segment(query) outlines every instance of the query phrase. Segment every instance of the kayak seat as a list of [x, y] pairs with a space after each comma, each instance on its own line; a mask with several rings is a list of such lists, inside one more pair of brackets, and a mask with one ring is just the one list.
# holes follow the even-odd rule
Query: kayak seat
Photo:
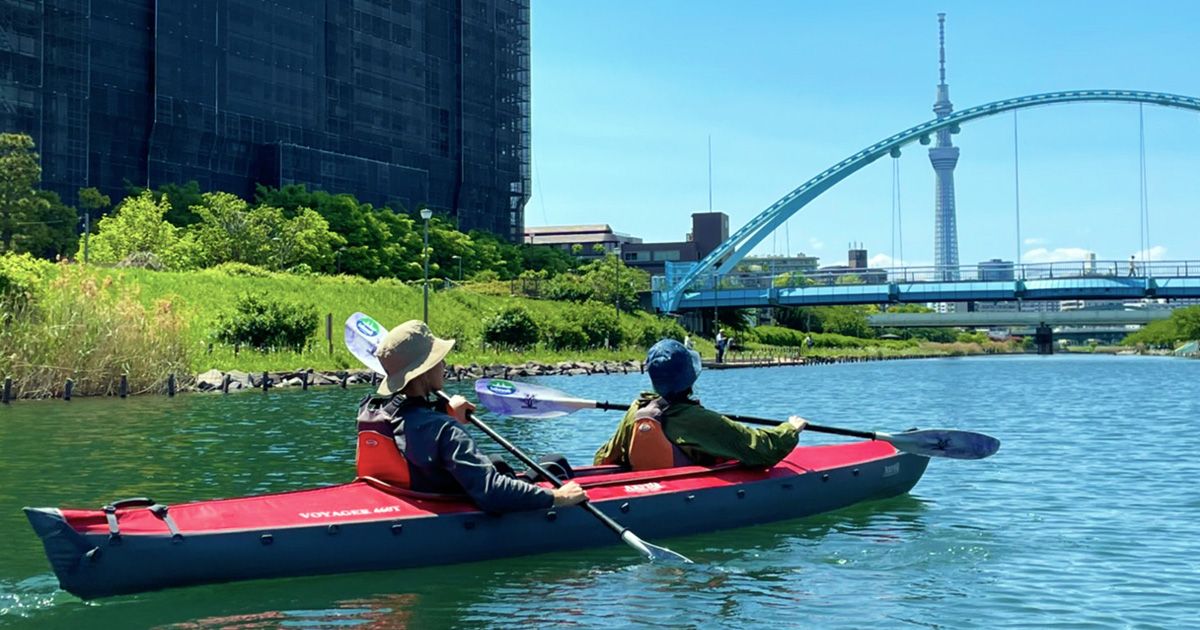
[[391, 423], [384, 421], [359, 421], [358, 426], [358, 438], [356, 456], [356, 474], [358, 478], [372, 478], [394, 486], [405, 488], [411, 488], [409, 468], [407, 462], [395, 443], [394, 429]]
[[628, 449], [628, 460], [633, 471], [655, 470], [692, 465], [691, 460], [666, 436], [661, 422], [651, 417], [642, 417], [635, 420], [633, 432]]

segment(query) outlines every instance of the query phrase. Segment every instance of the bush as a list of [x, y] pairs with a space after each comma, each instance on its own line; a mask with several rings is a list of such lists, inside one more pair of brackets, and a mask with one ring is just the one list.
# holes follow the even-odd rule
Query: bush
[[32, 299], [37, 292], [42, 281], [49, 273], [52, 267], [52, 263], [38, 259], [27, 253], [19, 254], [8, 253], [0, 256], [0, 298], [19, 298], [23, 300]]
[[520, 306], [508, 306], [483, 321], [483, 340], [488, 343], [515, 348], [526, 348], [536, 344], [539, 337], [539, 327], [527, 310]]
[[485, 269], [479, 271], [472, 275], [470, 281], [478, 283], [483, 283], [499, 281], [501, 276], [496, 271], [489, 269]]
[[613, 308], [595, 302], [591, 302], [579, 308], [570, 310], [568, 314], [569, 319], [577, 323], [588, 341], [588, 347], [604, 347], [617, 348], [621, 346], [624, 340], [624, 335], [617, 316]]
[[687, 334], [683, 327], [673, 320], [656, 318], [645, 324], [632, 338], [642, 347], [649, 348], [662, 339], [674, 339], [682, 342]]
[[230, 276], [239, 277], [246, 277], [265, 278], [270, 277], [274, 274], [270, 271], [261, 267], [241, 262], [226, 262], [214, 266], [210, 268], [212, 271]]
[[593, 298], [593, 291], [580, 277], [570, 274], [561, 274], [552, 278], [545, 283], [542, 292], [542, 297], [549, 300], [560, 301], [585, 302]]
[[542, 338], [547, 347], [554, 350], [586, 350], [589, 346], [589, 339], [578, 322], [562, 319], [555, 319], [545, 323], [542, 328]]
[[271, 300], [265, 293], [245, 293], [236, 300], [234, 313], [223, 315], [218, 322], [217, 339], [223, 343], [246, 345], [258, 350], [279, 349], [303, 350], [320, 321], [315, 306]]

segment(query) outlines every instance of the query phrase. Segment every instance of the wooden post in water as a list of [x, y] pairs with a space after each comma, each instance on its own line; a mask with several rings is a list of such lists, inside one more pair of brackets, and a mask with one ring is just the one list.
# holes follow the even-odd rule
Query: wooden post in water
[[167, 381], [167, 395], [172, 398], [176, 392], [176, 378], [174, 373], [169, 373]]
[[4, 380], [3, 387], [2, 400], [3, 404], [9, 404], [12, 399], [12, 379], [10, 376], [6, 376]]
[[231, 379], [230, 375], [227, 373], [222, 376], [220, 388], [223, 394], [227, 394], [229, 390]]
[[340, 378], [340, 386], [343, 390], [347, 388], [348, 374], [343, 373]]
[[300, 379], [301, 377], [302, 390], [305, 391], [309, 388], [309, 380], [310, 370], [306, 370], [301, 372]]
[[262, 372], [262, 382], [261, 384], [263, 392], [267, 392], [270, 386], [269, 375], [267, 371]]
[[66, 401], [72, 400], [71, 399], [73, 391], [74, 382], [72, 378], [67, 378], [64, 385], [63, 394], [63, 400]]
[[128, 385], [127, 374], [122, 374], [120, 378], [119, 385], [119, 389], [118, 393], [120, 398], [126, 398], [128, 394]]

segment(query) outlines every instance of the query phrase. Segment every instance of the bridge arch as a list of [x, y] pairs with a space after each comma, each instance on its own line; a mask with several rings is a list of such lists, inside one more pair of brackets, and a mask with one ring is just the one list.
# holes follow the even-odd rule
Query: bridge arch
[[1074, 90], [1044, 93], [1001, 100], [957, 111], [944, 118], [927, 121], [875, 143], [840, 161], [787, 194], [744, 225], [685, 274], [656, 287], [656, 304], [661, 311], [670, 312], [675, 310], [686, 288], [714, 266], [718, 275], [728, 273], [757, 245], [792, 215], [837, 183], [878, 159], [916, 140], [928, 145], [930, 136], [943, 128], [956, 132], [961, 124], [1011, 111], [1061, 103], [1102, 102], [1140, 103], [1196, 111], [1200, 111], [1200, 98], [1164, 93], [1129, 90]]

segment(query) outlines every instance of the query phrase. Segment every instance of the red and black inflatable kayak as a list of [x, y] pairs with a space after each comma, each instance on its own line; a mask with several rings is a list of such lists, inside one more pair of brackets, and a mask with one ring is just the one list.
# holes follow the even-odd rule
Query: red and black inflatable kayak
[[[438, 565], [619, 543], [609, 530], [578, 507], [494, 515], [479, 512], [466, 498], [416, 494], [369, 479], [309, 490], [165, 506], [143, 498], [118, 501], [102, 509], [24, 508], [64, 589], [82, 598], [93, 598], [201, 583]], [[754, 470], [732, 465], [684, 467], [644, 472], [623, 472], [612, 467], [582, 468], [575, 477], [598, 508], [649, 540], [806, 516], [909, 491], [923, 475], [928, 458], [899, 452], [883, 441], [799, 447], [775, 467]]]

